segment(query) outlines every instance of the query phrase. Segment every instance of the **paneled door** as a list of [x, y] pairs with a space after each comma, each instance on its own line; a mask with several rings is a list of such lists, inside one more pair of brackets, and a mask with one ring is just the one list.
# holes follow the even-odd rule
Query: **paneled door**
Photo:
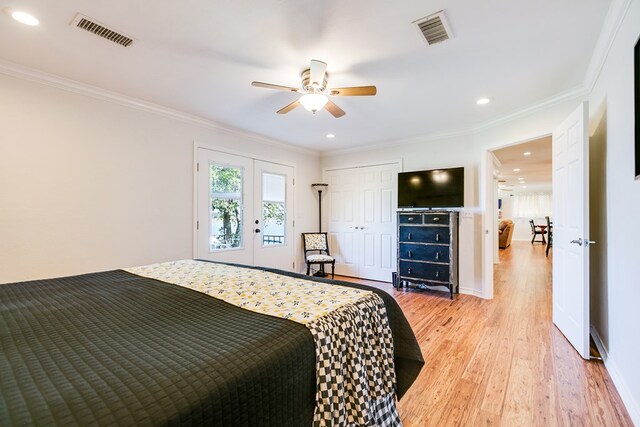
[[554, 220], [553, 225], [553, 274], [552, 285], [553, 307], [553, 322], [583, 358], [589, 359], [589, 245], [593, 243], [589, 239], [589, 231], [588, 128], [588, 104], [585, 102], [568, 117], [553, 133], [552, 149], [553, 155], [552, 175]]
[[332, 170], [326, 172], [326, 178], [329, 185], [326, 202], [329, 214], [328, 229], [332, 254], [336, 257], [336, 274], [390, 282], [396, 263], [396, 235], [397, 182], [398, 164], [390, 164], [355, 168]]
[[197, 229], [196, 258], [292, 270], [294, 257], [293, 216], [293, 167], [202, 148], [198, 148], [197, 172]]

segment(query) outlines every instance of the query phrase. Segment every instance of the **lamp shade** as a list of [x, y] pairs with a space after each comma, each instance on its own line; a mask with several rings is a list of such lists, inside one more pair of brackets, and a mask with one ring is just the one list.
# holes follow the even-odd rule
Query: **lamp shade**
[[313, 189], [317, 191], [324, 191], [328, 186], [328, 184], [326, 183], [314, 183], [311, 185], [312, 189]]
[[322, 109], [328, 101], [328, 98], [324, 95], [316, 93], [310, 93], [302, 96], [299, 101], [305, 109], [314, 113]]

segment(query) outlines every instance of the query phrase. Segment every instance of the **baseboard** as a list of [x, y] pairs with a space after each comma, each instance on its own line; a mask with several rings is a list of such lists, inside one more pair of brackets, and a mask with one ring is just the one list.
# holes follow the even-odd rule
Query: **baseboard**
[[594, 325], [590, 325], [590, 333], [593, 338], [597, 348], [601, 356], [603, 361], [606, 362], [608, 358], [608, 351], [603, 342], [597, 330]]
[[482, 293], [481, 291], [473, 288], [459, 287], [459, 293], [467, 295], [477, 296], [475, 297], [483, 298]]
[[640, 426], [640, 406], [631, 393], [613, 358], [609, 354], [607, 349], [604, 345], [597, 331], [593, 325], [591, 325], [590, 330], [595, 343], [603, 359], [606, 368], [627, 410], [634, 425]]

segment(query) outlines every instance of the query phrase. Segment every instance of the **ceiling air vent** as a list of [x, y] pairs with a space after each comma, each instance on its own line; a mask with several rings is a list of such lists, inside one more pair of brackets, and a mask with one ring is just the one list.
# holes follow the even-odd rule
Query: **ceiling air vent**
[[445, 41], [454, 37], [445, 18], [444, 11], [439, 12], [413, 22], [416, 26], [428, 44], [431, 45]]
[[133, 39], [123, 34], [119, 33], [96, 22], [93, 19], [78, 13], [72, 22], [71, 25], [82, 29], [125, 47], [129, 46], [133, 43]]

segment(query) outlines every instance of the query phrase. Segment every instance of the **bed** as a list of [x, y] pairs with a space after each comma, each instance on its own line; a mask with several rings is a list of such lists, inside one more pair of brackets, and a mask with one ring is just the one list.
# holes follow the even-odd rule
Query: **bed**
[[395, 403], [412, 384], [425, 362], [413, 333], [396, 301], [388, 293], [366, 286], [309, 277], [271, 269], [183, 259], [175, 262], [68, 277], [0, 285], [0, 425], [189, 425], [248, 426], [400, 425]]

